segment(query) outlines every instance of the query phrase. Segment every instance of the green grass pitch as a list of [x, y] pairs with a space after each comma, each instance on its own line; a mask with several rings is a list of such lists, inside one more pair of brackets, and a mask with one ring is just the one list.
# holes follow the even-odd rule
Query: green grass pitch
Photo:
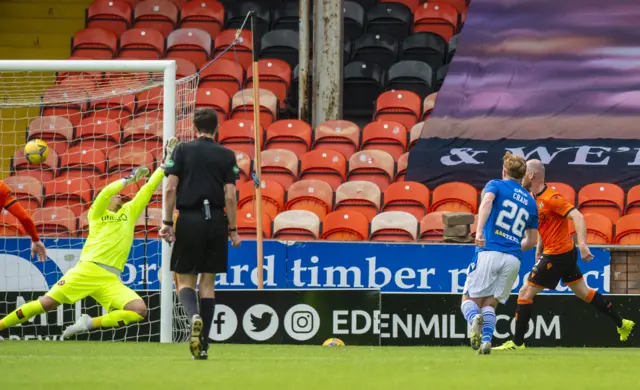
[[347, 347], [339, 348], [300, 346], [218, 345], [212, 347], [210, 361], [192, 361], [185, 344], [164, 345], [147, 343], [67, 342], [9, 341], [0, 343], [0, 389], [80, 389], [91, 390], [137, 389], [154, 390], [177, 389], [272, 390], [405, 390], [424, 389], [449, 390], [477, 388], [488, 389], [533, 389], [537, 390], [576, 389], [637, 388], [640, 354], [637, 349], [531, 349], [514, 353], [496, 352], [489, 356], [478, 356], [469, 348], [409, 347]]

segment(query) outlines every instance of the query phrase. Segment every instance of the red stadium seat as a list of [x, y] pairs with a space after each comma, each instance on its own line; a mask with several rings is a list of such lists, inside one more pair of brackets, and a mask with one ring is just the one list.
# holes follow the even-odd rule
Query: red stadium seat
[[438, 0], [439, 3], [445, 3], [454, 6], [459, 14], [465, 14], [468, 8], [468, 4], [471, 3], [467, 0]]
[[24, 152], [24, 148], [20, 148], [15, 153], [12, 159], [11, 164], [12, 172], [15, 172], [16, 176], [26, 176], [33, 177], [44, 183], [53, 179], [57, 172], [59, 165], [59, 158], [56, 152], [50, 149], [47, 159], [43, 164], [39, 165], [30, 164], [25, 158]]
[[279, 182], [286, 191], [298, 177], [298, 168], [299, 164], [297, 156], [291, 151], [283, 149], [270, 149], [261, 152], [261, 179]]
[[417, 8], [414, 14], [414, 21], [413, 28], [414, 32], [430, 32], [442, 36], [448, 43], [452, 36], [456, 34], [458, 30], [458, 12], [454, 6], [441, 2], [430, 1]]
[[242, 89], [244, 82], [244, 70], [242, 65], [231, 60], [220, 58], [210, 64], [203, 69], [200, 74], [200, 87], [217, 88], [224, 90], [229, 96], [233, 96], [237, 92]]
[[176, 63], [177, 67], [176, 72], [176, 78], [179, 79], [192, 75], [198, 72], [198, 67], [192, 62], [188, 60], [181, 58], [175, 58]]
[[404, 181], [406, 182], [397, 182], [390, 185], [384, 192], [384, 199], [382, 211], [403, 211], [412, 214], [417, 220], [421, 220], [428, 211], [429, 207], [430, 193], [428, 188], [421, 183]]
[[406, 171], [408, 166], [409, 152], [402, 154], [398, 160], [397, 165], [397, 171], [396, 175], [394, 179], [395, 182], [403, 182], [405, 178], [406, 174]]
[[404, 90], [392, 90], [383, 93], [376, 99], [376, 111], [374, 115], [374, 120], [393, 121], [402, 124], [408, 130], [419, 121], [421, 110], [421, 100], [419, 96], [413, 92]]
[[435, 92], [430, 94], [424, 99], [423, 104], [423, 109], [421, 119], [421, 121], [426, 121], [431, 114], [435, 106], [435, 104], [437, 96], [437, 92]]
[[87, 237], [89, 232], [88, 210], [78, 217], [78, 224], [76, 232], [77, 237]]
[[318, 239], [320, 235], [320, 220], [316, 214], [306, 210], [289, 210], [281, 213], [276, 216], [273, 221], [273, 238], [281, 240], [301, 241]]
[[595, 213], [603, 215], [609, 218], [615, 224], [622, 214], [624, 207], [624, 191], [618, 185], [607, 183], [592, 183], [582, 188], [578, 194], [578, 207], [582, 213]]
[[147, 166], [152, 172], [155, 168], [154, 156], [144, 148], [121, 147], [109, 152], [108, 157], [109, 161], [108, 170], [109, 172], [124, 171], [128, 171], [136, 168], [140, 166]]
[[[262, 207], [262, 211], [268, 215], [272, 220], [280, 212], [284, 210], [285, 189], [279, 183], [271, 181], [261, 181]], [[253, 180], [242, 184], [238, 188], [238, 213], [250, 211], [255, 214], [255, 188]]]
[[[240, 119], [231, 119], [221, 124], [218, 131], [218, 139], [220, 144], [228, 148], [245, 153], [249, 156], [255, 156], [255, 132], [252, 120]], [[264, 131], [261, 126], [260, 133], [264, 135]], [[261, 136], [260, 138], [262, 142], [265, 138]], [[261, 150], [263, 145], [260, 145]]]
[[390, 154], [394, 160], [398, 159], [402, 154], [406, 152], [408, 135], [405, 127], [401, 124], [397, 122], [383, 120], [379, 120], [370, 123], [363, 129], [362, 136], [362, 150], [384, 151]]
[[32, 214], [32, 218], [40, 235], [44, 236], [65, 237], [70, 237], [76, 232], [77, 222], [77, 217], [69, 208], [63, 207], [45, 207], [37, 210]]
[[[269, 90], [275, 94], [280, 103], [280, 107], [286, 107], [285, 102], [289, 94], [289, 90], [291, 83], [291, 66], [286, 62], [279, 59], [262, 59], [258, 61], [259, 83], [259, 87], [265, 89]], [[251, 89], [253, 86], [253, 67], [249, 67], [247, 70], [247, 77], [245, 87]]]
[[[251, 32], [247, 30], [242, 30], [235, 46], [225, 52], [220, 58], [228, 59], [234, 62], [238, 62], [244, 69], [249, 69], [252, 64], [252, 41]], [[216, 37], [214, 44], [214, 52], [213, 57], [215, 58], [229, 47], [233, 45], [236, 40], [237, 29], [228, 29], [220, 32]]]
[[57, 85], [60, 89], [67, 90], [81, 90], [85, 92], [90, 96], [95, 96], [97, 92], [96, 78], [90, 75], [79, 73], [81, 74], [70, 74], [66, 77], [58, 82]]
[[141, 238], [145, 237], [150, 238], [158, 238], [158, 233], [162, 225], [162, 214], [163, 210], [160, 208], [151, 208], [151, 207], [141, 214], [136, 222], [134, 237]]
[[163, 143], [163, 121], [158, 121], [148, 122], [146, 117], [142, 116], [135, 119], [127, 123], [123, 130], [122, 142], [124, 147], [142, 148], [153, 154], [155, 159], [159, 159], [162, 155]]
[[237, 167], [239, 168], [239, 180], [236, 181], [236, 187], [243, 183], [247, 181], [251, 178], [251, 171], [252, 161], [251, 156], [243, 152], [238, 151], [234, 151], [235, 154]]
[[[276, 96], [271, 91], [260, 88], [258, 97], [259, 101], [260, 119], [260, 125], [268, 128], [278, 117], [278, 101]], [[238, 91], [232, 98], [231, 106], [232, 110], [231, 114], [231, 118], [249, 119], [253, 120], [254, 102], [253, 89], [243, 89], [245, 90]]]
[[435, 212], [427, 214], [423, 217], [420, 223], [420, 232], [418, 240], [421, 241], [443, 241], [443, 236], [444, 226], [442, 220], [442, 216], [443, 212]]
[[280, 120], [273, 123], [267, 128], [265, 144], [265, 149], [286, 149], [291, 151], [296, 154], [299, 158], [308, 152], [311, 146], [312, 130], [310, 126], [304, 121], [292, 119], [293, 120]]
[[42, 205], [44, 191], [43, 184], [37, 178], [26, 176], [10, 176], [3, 180], [5, 184], [11, 188], [11, 192], [22, 206], [29, 211], [33, 211]]
[[205, 31], [195, 28], [185, 28], [176, 30], [170, 33], [167, 39], [167, 59], [183, 58], [192, 61], [197, 67], [201, 67], [206, 64], [210, 57], [211, 53], [212, 40], [210, 35]]
[[335, 210], [350, 211], [355, 211], [363, 214], [370, 222], [380, 209], [381, 199], [381, 193], [379, 187], [370, 181], [353, 181], [342, 184], [336, 191], [335, 198]]
[[109, 151], [119, 144], [121, 139], [120, 125], [114, 121], [104, 121], [100, 118], [85, 118], [79, 125], [76, 130], [76, 140], [89, 145], [93, 148]]
[[157, 111], [163, 109], [164, 97], [164, 91], [163, 87], [159, 86], [138, 93], [135, 95], [137, 102], [136, 113], [141, 113], [151, 111]]
[[86, 145], [79, 145], [70, 148], [67, 152], [61, 155], [61, 161], [58, 175], [64, 175], [68, 177], [86, 178], [88, 176], [99, 176], [107, 173], [106, 164], [106, 154], [104, 150], [95, 148], [87, 148]]
[[356, 211], [345, 211], [335, 211], [327, 215], [324, 220], [321, 238], [330, 241], [363, 241], [368, 239], [369, 235], [369, 221], [366, 216]]
[[118, 58], [123, 59], [141, 59], [156, 60], [164, 58], [165, 48], [165, 42], [164, 37], [161, 32], [151, 28], [136, 28], [125, 31], [120, 38], [120, 48], [118, 54]]
[[419, 122], [417, 123], [411, 128], [410, 133], [409, 150], [417, 143], [420, 138], [425, 122], [423, 121], [424, 122]]
[[[237, 221], [237, 231], [242, 239], [256, 239], [257, 235], [257, 220], [254, 212], [249, 211], [238, 212]], [[271, 238], [271, 230], [272, 218], [267, 214], [263, 212], [262, 221], [262, 234], [263, 238]]]
[[563, 198], [573, 205], [575, 205], [576, 197], [576, 193], [574, 189], [570, 186], [564, 183], [548, 182], [546, 185], [563, 196]]
[[629, 245], [640, 245], [640, 214], [630, 214], [622, 217], [617, 221], [616, 228], [616, 233], [615, 238], [613, 242], [614, 244]]
[[371, 222], [371, 231], [370, 240], [373, 241], [412, 242], [416, 240], [418, 229], [418, 222], [412, 214], [401, 211], [391, 211], [380, 213], [373, 218]]
[[73, 126], [77, 126], [81, 121], [83, 112], [87, 109], [87, 102], [89, 99], [87, 92], [81, 89], [67, 89], [56, 86], [52, 86], [46, 90], [43, 99], [43, 106], [41, 116], [60, 116], [69, 120]]
[[134, 94], [123, 91], [123, 86], [111, 84], [109, 84], [104, 87], [102, 94], [106, 98], [99, 100], [91, 100], [89, 103], [90, 116], [97, 119], [99, 118], [105, 121], [121, 121], [128, 120], [135, 110], [135, 98]]
[[469, 212], [475, 214], [477, 213], [478, 203], [478, 191], [472, 186], [470, 184], [458, 182], [452, 182], [450, 183], [442, 184], [434, 189], [432, 195], [432, 204], [430, 212], [442, 211], [451, 212]]
[[318, 180], [299, 180], [291, 185], [287, 192], [287, 202], [285, 206], [285, 210], [305, 210], [310, 211], [317, 215], [322, 220], [333, 210], [333, 191], [331, 187], [328, 183]]
[[223, 89], [204, 87], [199, 87], [196, 93], [196, 108], [213, 108], [218, 114], [220, 124], [227, 119], [231, 108], [229, 95]]
[[214, 39], [223, 27], [225, 18], [225, 9], [221, 4], [213, 0], [204, 0], [202, 1], [189, 1], [183, 4], [180, 9], [180, 28], [197, 28], [206, 31]]
[[359, 128], [355, 123], [342, 120], [333, 120], [320, 123], [314, 133], [314, 142], [312, 148], [315, 150], [324, 150], [328, 149], [337, 151], [343, 154], [346, 159], [349, 159], [356, 151], [360, 149], [360, 141], [361, 133]]
[[[609, 218], [600, 214], [584, 213], [584, 217], [586, 225], [587, 235], [587, 244], [594, 245], [598, 245], [611, 244], [613, 239], [613, 227], [614, 225]], [[571, 235], [576, 235], [576, 230], [572, 220], [569, 220], [569, 231]]]
[[349, 169], [347, 175], [347, 181], [355, 181], [368, 180], [375, 184], [382, 190], [386, 189], [393, 180], [395, 173], [395, 163], [393, 157], [388, 153], [384, 151], [374, 150], [359, 151], [351, 157], [349, 161]]
[[2, 210], [0, 213], [0, 234], [4, 237], [8, 237], [23, 236], [27, 234], [17, 218], [15, 217], [6, 210]]
[[118, 36], [121, 36], [130, 26], [132, 22], [132, 8], [128, 2], [124, 0], [94, 0], [87, 10], [87, 22], [86, 27], [91, 28], [102, 28], [111, 31]]
[[84, 57], [94, 59], [111, 59], [115, 57], [117, 53], [118, 41], [116, 34], [111, 31], [100, 28], [87, 28], [77, 32], [72, 39], [72, 44], [71, 55]]
[[148, 29], [150, 28], [155, 29], [162, 33], [165, 38], [176, 28], [178, 20], [178, 7], [170, 1], [166, 0], [147, 0], [139, 3], [135, 6], [134, 13], [134, 27]]
[[28, 135], [28, 139], [41, 139], [45, 141], [51, 149], [55, 150], [58, 153], [64, 153], [68, 147], [68, 142], [73, 139], [73, 126], [65, 117], [51, 116], [45, 117], [37, 117], [29, 124]]
[[82, 178], [57, 178], [45, 185], [45, 194], [43, 200], [43, 207], [68, 207], [75, 215], [79, 215], [88, 210], [93, 198], [93, 187], [88, 181]]
[[343, 155], [339, 152], [331, 150], [314, 150], [304, 155], [300, 160], [300, 171], [299, 180], [319, 180], [327, 182], [331, 186], [334, 191], [345, 181], [346, 175], [346, 161]]

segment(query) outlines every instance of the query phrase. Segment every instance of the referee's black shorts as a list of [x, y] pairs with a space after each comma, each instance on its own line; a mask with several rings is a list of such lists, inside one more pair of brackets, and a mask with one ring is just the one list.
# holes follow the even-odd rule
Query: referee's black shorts
[[223, 209], [211, 209], [211, 220], [206, 220], [204, 214], [201, 210], [181, 210], [177, 219], [175, 230], [176, 238], [171, 255], [171, 271], [181, 274], [216, 273], [226, 273], [228, 264], [228, 222]]

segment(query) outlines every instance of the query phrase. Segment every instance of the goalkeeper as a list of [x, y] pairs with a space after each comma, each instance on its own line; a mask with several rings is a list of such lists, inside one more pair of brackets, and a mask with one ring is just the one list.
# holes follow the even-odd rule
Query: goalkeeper
[[[118, 194], [127, 185], [132, 184], [149, 175], [149, 169], [145, 167], [136, 168], [128, 177], [112, 182], [98, 194], [88, 213], [89, 227], [89, 234], [80, 256], [80, 261], [61, 278], [46, 295], [34, 301], [26, 303], [0, 320], [0, 331], [26, 321], [35, 316], [55, 309], [61, 304], [72, 304], [88, 296], [93, 298], [108, 311], [108, 314], [94, 318], [84, 314], [72, 325], [65, 329], [62, 337], [66, 339], [77, 334], [100, 328], [112, 328], [125, 326], [143, 320], [147, 314], [147, 307], [138, 294], [123, 284], [120, 278], [133, 243], [136, 221], [146, 207], [154, 192], [164, 177], [164, 161], [161, 166], [138, 192], [133, 200], [124, 204]], [[165, 162], [169, 159], [178, 142], [175, 137], [168, 141], [165, 153]]]

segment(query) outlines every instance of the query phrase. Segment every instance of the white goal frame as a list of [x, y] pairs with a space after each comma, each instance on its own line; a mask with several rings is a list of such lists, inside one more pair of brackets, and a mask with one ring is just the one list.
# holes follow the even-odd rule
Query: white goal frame
[[[175, 117], [176, 109], [176, 62], [172, 60], [0, 60], [0, 72], [133, 72], [154, 72], [163, 73], [163, 139], [166, 140], [176, 135]], [[162, 244], [161, 271], [160, 338], [160, 343], [172, 343], [173, 321], [173, 278], [170, 268], [171, 247], [163, 240]], [[163, 216], [163, 220], [173, 220], [172, 216]], [[163, 194], [167, 183], [163, 182]]]

